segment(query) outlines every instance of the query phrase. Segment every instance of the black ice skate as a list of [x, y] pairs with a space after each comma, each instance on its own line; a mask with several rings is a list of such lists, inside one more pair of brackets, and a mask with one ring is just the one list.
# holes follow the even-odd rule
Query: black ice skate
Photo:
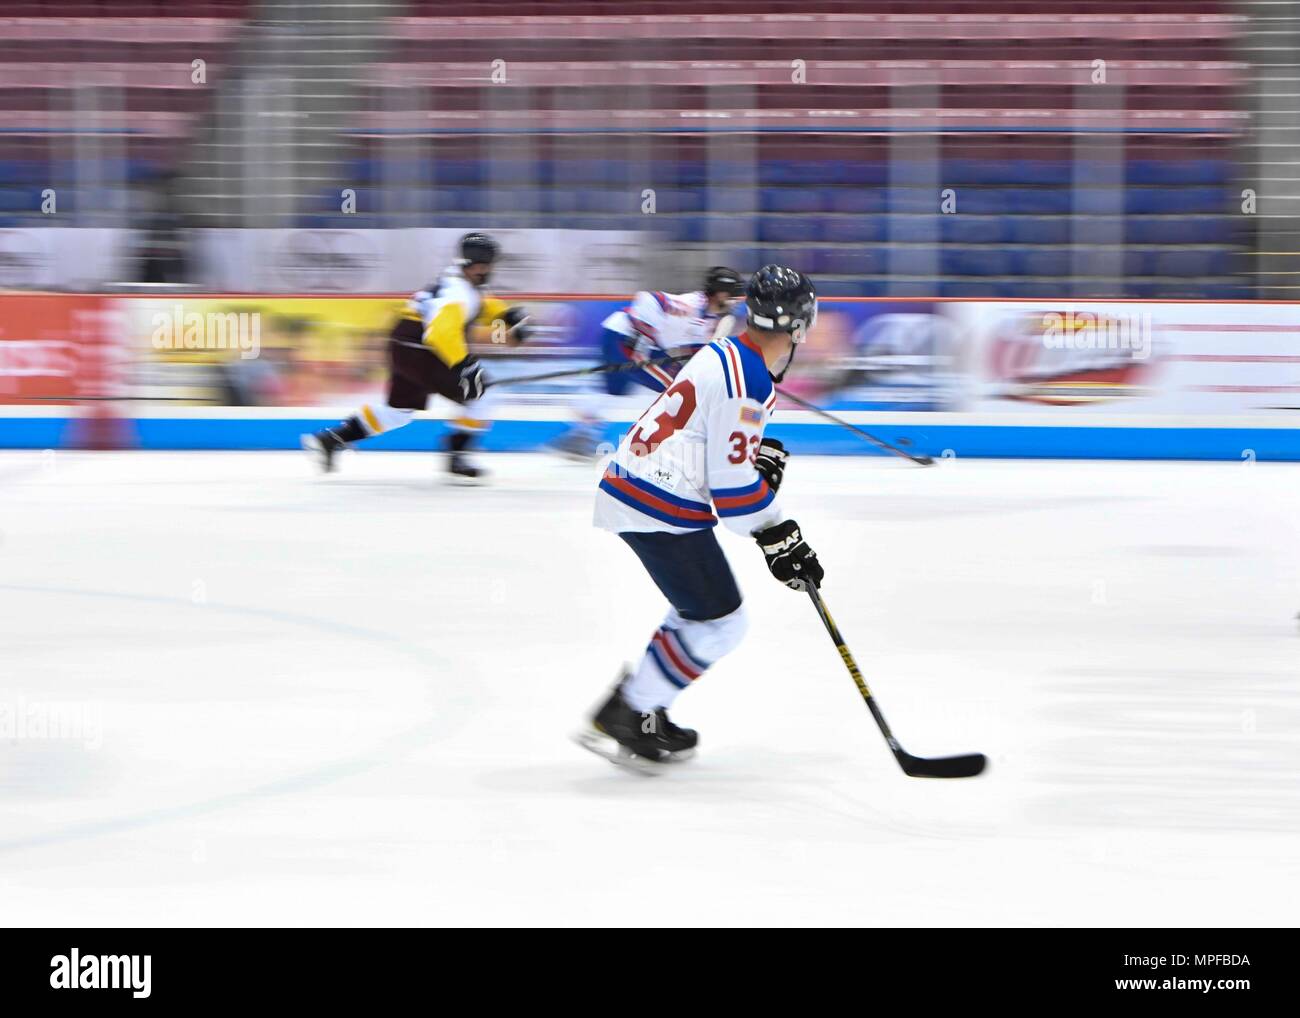
[[473, 464], [465, 452], [473, 436], [463, 432], [454, 432], [448, 439], [447, 449], [449, 454], [448, 469], [453, 479], [462, 483], [473, 484], [482, 482], [487, 476], [487, 472]]
[[338, 454], [353, 443], [366, 437], [369, 433], [359, 417], [353, 416], [328, 429], [302, 436], [301, 445], [313, 458], [323, 472], [328, 473], [337, 469]]
[[576, 741], [585, 748], [615, 763], [646, 773], [655, 773], [665, 765], [686, 760], [693, 756], [698, 742], [698, 732], [678, 726], [671, 721], [663, 708], [650, 712], [637, 712], [622, 698], [622, 679], [609, 698], [593, 717], [588, 727], [578, 733]]
[[346, 442], [342, 441], [333, 429], [327, 429], [320, 432], [304, 435], [301, 439], [302, 448], [310, 454], [322, 472], [327, 473], [337, 470], [337, 454], [348, 447]]
[[578, 462], [589, 462], [598, 458], [600, 453], [600, 430], [587, 422], [573, 426], [550, 443], [549, 448], [568, 459]]

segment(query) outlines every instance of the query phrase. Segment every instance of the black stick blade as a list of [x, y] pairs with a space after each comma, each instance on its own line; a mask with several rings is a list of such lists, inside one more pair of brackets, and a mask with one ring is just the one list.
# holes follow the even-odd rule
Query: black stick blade
[[987, 768], [987, 757], [981, 753], [938, 758], [918, 758], [900, 750], [896, 755], [903, 770], [908, 776], [935, 778], [961, 778], [977, 776]]

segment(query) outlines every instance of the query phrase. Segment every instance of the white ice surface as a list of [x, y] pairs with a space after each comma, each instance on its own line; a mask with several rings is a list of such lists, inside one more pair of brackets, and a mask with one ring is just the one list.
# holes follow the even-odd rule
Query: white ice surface
[[[431, 455], [353, 453], [335, 478], [314, 478], [299, 455], [272, 453], [0, 453], [0, 705], [11, 728], [0, 740], [0, 922], [7, 924], [750, 924], [1295, 924], [1300, 896], [1300, 467], [1284, 465], [949, 461], [930, 471], [872, 459], [794, 459], [783, 499], [828, 567], [826, 598], [904, 745], [917, 754], [986, 751], [992, 770], [976, 781], [926, 782], [901, 775], [805, 598], [772, 582], [755, 547], [720, 534], [747, 597], [753, 625], [746, 643], [680, 699], [676, 716], [702, 730], [701, 756], [660, 779], [626, 774], [568, 741], [623, 660], [636, 657], [661, 616], [661, 600], [627, 548], [589, 526], [595, 471], [540, 456], [489, 456], [497, 482], [481, 490], [446, 486]], [[82, 726], [54, 739], [30, 727], [57, 709]]]

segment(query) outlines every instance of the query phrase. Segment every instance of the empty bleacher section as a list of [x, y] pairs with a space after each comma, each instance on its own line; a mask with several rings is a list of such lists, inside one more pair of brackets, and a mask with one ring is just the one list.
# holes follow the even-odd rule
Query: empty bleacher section
[[[773, 258], [816, 272], [825, 293], [850, 295], [1234, 297], [1258, 294], [1253, 248], [1262, 242], [1241, 214], [1242, 167], [1269, 178], [1252, 67], [1242, 48], [1266, 4], [1203, 0], [953, 0], [944, 4], [875, 0], [461, 0], [453, 6], [434, 0], [196, 0], [181, 6], [154, 0], [9, 0], [0, 34], [0, 224], [49, 225], [39, 208], [43, 188], [56, 187], [62, 225], [126, 225], [161, 179], [188, 226], [581, 228], [643, 231], [686, 282], [698, 266], [724, 260], [748, 267]], [[207, 62], [207, 84], [192, 83], [194, 59]], [[356, 214], [340, 209], [344, 188], [356, 192]], [[1278, 51], [1277, 89], [1294, 57]]]
[[[176, 17], [177, 4], [125, 1], [109, 3], [8, 1], [0, 19], [0, 224], [122, 226], [151, 202], [154, 190], [181, 168], [189, 140], [209, 109], [210, 89], [194, 78], [215, 75], [229, 57], [244, 3], [227, 0], [198, 0], [184, 5], [186, 17]], [[42, 194], [53, 188], [57, 214], [42, 214]]]
[[[574, 226], [652, 231], [678, 252], [677, 264], [789, 260], [817, 274], [825, 292], [840, 294], [1242, 296], [1234, 194], [1236, 147], [1250, 120], [1238, 100], [1247, 71], [1232, 51], [1243, 21], [1222, 4], [1045, 3], [987, 3], [928, 4], [819, 3], [811, 13], [792, 13], [791, 4], [539, 3], [521, 17], [517, 6], [479, 1], [456, 9], [416, 2], [408, 17], [392, 20], [389, 58], [374, 68], [368, 116], [355, 127], [358, 155], [350, 171], [378, 214], [425, 225]], [[323, 195], [315, 225], [339, 222]]]

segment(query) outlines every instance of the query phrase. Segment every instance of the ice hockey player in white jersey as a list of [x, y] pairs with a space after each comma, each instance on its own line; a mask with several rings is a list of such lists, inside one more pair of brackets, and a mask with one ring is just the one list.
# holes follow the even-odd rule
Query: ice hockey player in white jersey
[[796, 522], [785, 517], [776, 501], [788, 455], [779, 442], [762, 436], [775, 402], [775, 390], [817, 314], [812, 281], [794, 269], [768, 264], [753, 276], [746, 291], [747, 327], [739, 336], [712, 342], [693, 357], [622, 440], [596, 494], [595, 525], [618, 534], [629, 545], [671, 606], [634, 670], [627, 672], [578, 738], [582, 745], [612, 760], [648, 769], [693, 755], [698, 734], [675, 725], [666, 714], [678, 694], [739, 643], [746, 627], [741, 595], [713, 530], [718, 521], [757, 541], [775, 578], [798, 591], [822, 581], [823, 570]]
[[[678, 294], [650, 291], [639, 291], [629, 305], [609, 315], [602, 323], [601, 352], [606, 366], [616, 368], [603, 374], [606, 395], [619, 398], [635, 384], [659, 393], [671, 384], [682, 363], [668, 358], [693, 353], [714, 339], [728, 335], [735, 321], [732, 313], [743, 288], [740, 272], [725, 266], [713, 266], [706, 271], [702, 290]], [[604, 430], [603, 395], [591, 393], [579, 413], [579, 422], [554, 441], [554, 448], [572, 457], [582, 459], [595, 457]]]
[[742, 288], [740, 273], [723, 265], [707, 269], [702, 290], [680, 294], [644, 291], [636, 294], [631, 304], [607, 317], [603, 323], [603, 352], [607, 363], [636, 362], [642, 366], [637, 371], [615, 373], [607, 376], [609, 390], [616, 395], [632, 382], [660, 392], [670, 385], [681, 365], [656, 363], [672, 355], [694, 352], [718, 336], [720, 326], [726, 326]]

